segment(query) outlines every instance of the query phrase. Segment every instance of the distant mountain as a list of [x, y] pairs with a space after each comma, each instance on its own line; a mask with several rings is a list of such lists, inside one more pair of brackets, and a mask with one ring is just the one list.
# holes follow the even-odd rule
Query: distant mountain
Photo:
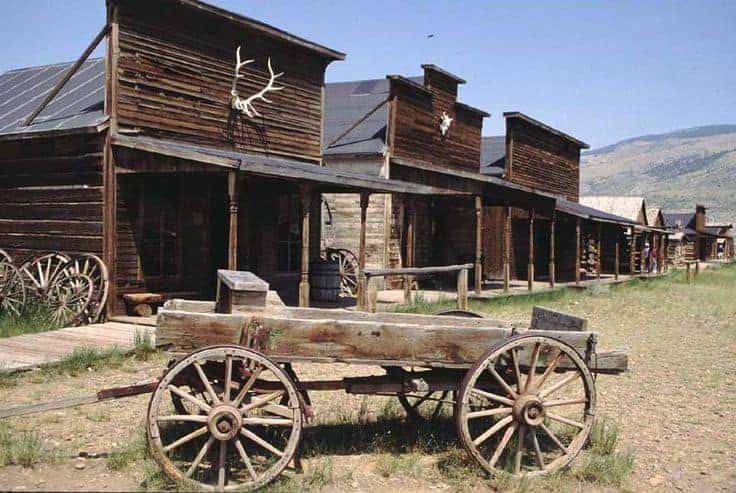
[[671, 212], [694, 210], [695, 203], [702, 203], [708, 207], [708, 221], [736, 222], [736, 125], [713, 125], [680, 130], [663, 134], [641, 136], [624, 140], [583, 154], [581, 167], [582, 193], [592, 195], [644, 195], [648, 204], [662, 207]]

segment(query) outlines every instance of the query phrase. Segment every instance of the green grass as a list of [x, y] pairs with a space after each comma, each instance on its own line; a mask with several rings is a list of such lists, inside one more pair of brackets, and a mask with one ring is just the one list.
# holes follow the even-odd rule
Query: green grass
[[135, 436], [133, 440], [127, 444], [113, 451], [107, 458], [106, 464], [109, 469], [114, 470], [122, 470], [147, 457], [147, 441], [144, 431]]
[[49, 331], [59, 328], [50, 321], [48, 309], [44, 305], [33, 303], [27, 303], [23, 312], [19, 315], [9, 312], [0, 312], [0, 338], [32, 333], [36, 333]]
[[5, 423], [0, 422], [0, 466], [11, 465], [19, 465], [25, 467], [31, 467], [39, 462], [46, 461], [53, 458], [53, 454], [45, 447], [38, 433], [33, 431], [19, 431], [13, 430], [10, 426]]

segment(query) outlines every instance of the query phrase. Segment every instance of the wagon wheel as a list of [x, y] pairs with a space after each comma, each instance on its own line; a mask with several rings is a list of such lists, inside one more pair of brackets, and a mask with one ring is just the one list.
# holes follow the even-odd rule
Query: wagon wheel
[[88, 309], [92, 300], [94, 288], [93, 280], [88, 276], [80, 274], [69, 274], [58, 279], [54, 282], [47, 293], [46, 304], [49, 311], [48, 318], [55, 327], [64, 327], [78, 324], [85, 320], [89, 315]]
[[327, 253], [328, 260], [338, 262], [341, 281], [341, 294], [344, 296], [355, 296], [357, 293], [357, 282], [358, 262], [356, 257], [350, 250], [344, 249], [330, 249]]
[[[253, 350], [236, 346], [214, 346], [195, 351], [174, 365], [162, 378], [153, 394], [148, 408], [147, 423], [148, 444], [152, 455], [168, 477], [190, 488], [213, 490], [252, 490], [267, 484], [278, 476], [293, 458], [301, 437], [303, 417], [295, 385], [283, 369], [263, 355]], [[188, 402], [194, 410], [183, 414], [173, 408], [172, 394]], [[194, 375], [206, 392], [202, 395], [183, 382], [190, 382]], [[286, 404], [277, 403], [284, 396]]]
[[524, 475], [541, 475], [567, 466], [581, 450], [591, 432], [594, 417], [596, 394], [593, 380], [586, 365], [574, 348], [558, 340], [543, 336], [524, 335], [512, 338], [488, 351], [467, 373], [461, 386], [456, 415], [456, 423], [463, 447], [491, 474], [509, 473], [516, 477]]
[[32, 259], [21, 265], [20, 270], [26, 279], [26, 285], [29, 290], [29, 294], [41, 301], [46, 299], [53, 284], [65, 265], [70, 261], [69, 257], [60, 253], [49, 253]]
[[89, 315], [87, 323], [93, 323], [98, 321], [105, 307], [107, 299], [109, 287], [109, 277], [107, 268], [103, 261], [95, 255], [91, 254], [84, 254], [73, 257], [71, 260], [63, 269], [61, 275], [66, 276], [73, 274], [81, 274], [89, 277], [93, 280], [94, 290], [92, 299], [88, 309]]
[[26, 298], [25, 287], [23, 277], [18, 269], [8, 262], [0, 261], [0, 313], [11, 313], [16, 315], [20, 315], [25, 305]]
[[402, 393], [396, 394], [400, 403], [405, 410], [408, 418], [414, 421], [433, 421], [443, 415], [443, 411], [449, 406], [454, 406], [456, 401], [456, 391], [445, 390], [443, 391], [434, 391], [415, 393]]
[[11, 264], [13, 263], [12, 258], [7, 252], [2, 249], [0, 249], [0, 263], [7, 263]]

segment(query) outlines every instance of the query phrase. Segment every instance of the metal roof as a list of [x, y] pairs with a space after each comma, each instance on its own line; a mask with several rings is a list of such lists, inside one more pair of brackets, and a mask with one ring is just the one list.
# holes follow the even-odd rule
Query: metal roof
[[679, 229], [684, 228], [691, 224], [694, 225], [695, 219], [695, 212], [675, 213], [667, 213], [663, 212], [663, 215], [665, 223], [665, 227], [671, 229]]
[[505, 172], [506, 136], [481, 137], [481, 173], [496, 176], [501, 176]]
[[643, 197], [615, 196], [581, 196], [580, 203], [589, 207], [604, 211], [610, 214], [624, 217], [634, 222], [638, 222], [639, 214], [642, 209], [646, 210]]
[[25, 135], [42, 132], [77, 129], [100, 126], [106, 119], [104, 112], [104, 91], [105, 65], [103, 58], [87, 60], [64, 86], [62, 90], [35, 119], [31, 125], [23, 128], [22, 123], [39, 106], [46, 96], [62, 78], [74, 62], [25, 68], [7, 71], [0, 75], [0, 136], [9, 137], [16, 134]]
[[596, 221], [610, 222], [627, 225], [635, 225], [636, 221], [631, 220], [627, 218], [604, 211], [579, 203], [566, 200], [567, 199], [558, 198], [556, 207], [558, 211], [579, 217]]

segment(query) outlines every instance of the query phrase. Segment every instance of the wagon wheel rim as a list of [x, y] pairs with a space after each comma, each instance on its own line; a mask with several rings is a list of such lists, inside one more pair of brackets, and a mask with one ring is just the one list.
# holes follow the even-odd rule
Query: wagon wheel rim
[[94, 323], [98, 321], [105, 307], [108, 295], [109, 287], [109, 276], [107, 268], [104, 262], [98, 256], [91, 254], [83, 254], [74, 257], [70, 261], [63, 269], [60, 275], [65, 276], [76, 274], [86, 275], [92, 279], [94, 288], [93, 295], [88, 311], [89, 315], [86, 323]]
[[26, 287], [30, 290], [32, 295], [39, 299], [44, 300], [47, 296], [53, 284], [65, 266], [70, 261], [69, 257], [61, 253], [50, 253], [33, 258], [25, 263], [19, 268], [26, 279]]
[[20, 316], [25, 306], [26, 298], [26, 292], [23, 277], [19, 270], [11, 264], [4, 261], [0, 261], [0, 312], [10, 313], [16, 316]]
[[54, 282], [47, 294], [46, 305], [49, 311], [48, 317], [53, 326], [60, 327], [77, 324], [85, 320], [89, 316], [88, 309], [92, 300], [94, 288], [93, 280], [88, 276], [80, 274], [70, 274]]
[[336, 253], [341, 280], [341, 291], [346, 296], [355, 296], [357, 292], [357, 276], [358, 264], [357, 259], [351, 251], [344, 249], [337, 249]]
[[528, 335], [514, 338], [491, 349], [468, 371], [461, 387], [456, 416], [456, 423], [463, 446], [480, 465], [493, 475], [505, 474], [515, 477], [541, 475], [566, 467], [581, 450], [590, 434], [593, 424], [596, 401], [594, 382], [587, 366], [574, 348], [558, 340], [543, 336]]
[[435, 391], [411, 393], [398, 393], [397, 397], [400, 403], [405, 410], [408, 418], [414, 421], [423, 422], [429, 422], [434, 421], [444, 415], [444, 411], [448, 408], [452, 409], [456, 402], [456, 391], [445, 390], [443, 391]]
[[5, 250], [1, 249], [0, 249], [0, 263], [7, 263], [12, 264], [13, 262], [12, 258]]
[[[160, 381], [149, 402], [147, 429], [149, 447], [154, 458], [167, 476], [176, 482], [200, 489], [219, 491], [252, 490], [261, 487], [276, 478], [287, 466], [294, 456], [301, 437], [303, 417], [295, 384], [279, 366], [258, 352], [237, 346], [216, 346], [195, 351], [174, 365]], [[173, 409], [171, 395], [176, 395], [192, 404], [197, 411], [178, 414]], [[194, 378], [202, 384], [193, 389], [184, 383]], [[282, 397], [287, 404], [279, 403]]]

